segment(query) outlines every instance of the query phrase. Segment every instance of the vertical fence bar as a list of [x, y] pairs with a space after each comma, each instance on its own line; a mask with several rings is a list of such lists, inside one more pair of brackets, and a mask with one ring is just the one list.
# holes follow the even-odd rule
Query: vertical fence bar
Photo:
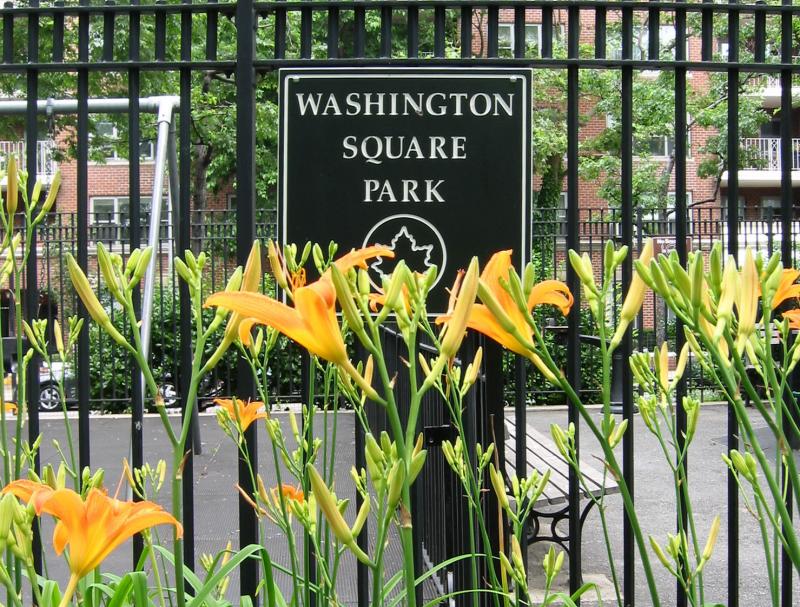
[[[110, 10], [103, 13], [103, 37], [102, 60], [107, 62], [113, 60], [115, 20], [115, 13]], [[106, 6], [114, 6], [114, 0], [106, 0]]]
[[327, 37], [327, 55], [329, 59], [336, 59], [339, 55], [339, 51], [338, 47], [339, 43], [339, 11], [338, 7], [330, 7], [328, 10]]
[[[128, 71], [128, 96], [129, 102], [128, 125], [129, 228], [130, 250], [138, 248], [141, 242], [140, 156], [139, 152], [140, 128], [139, 97], [140, 93], [140, 71], [138, 67], [131, 67]], [[131, 465], [134, 469], [142, 467], [144, 463], [143, 444], [144, 382], [141, 370], [133, 362], [133, 357], [129, 357], [131, 361], [132, 387], [131, 418]], [[129, 15], [129, 60], [136, 63], [140, 57], [140, 33], [141, 19], [139, 11], [132, 11]], [[143, 549], [143, 539], [139, 533], [133, 539], [133, 565], [137, 565]], [[141, 308], [141, 290], [137, 284], [132, 294], [133, 304], [136, 317], [140, 318]], [[139, 499], [137, 492], [132, 492], [134, 501]], [[132, 0], [132, 5], [137, 6], [140, 0]]]
[[[713, 56], [713, 46], [715, 41], [713, 29], [713, 23], [714, 17], [713, 6], [714, 0], [702, 0], [704, 7], [701, 13], [701, 61], [711, 61]], [[705, 5], [709, 5], [706, 10]]]
[[[687, 73], [685, 67], [675, 66], [675, 115], [674, 119], [675, 147], [674, 155], [675, 187], [675, 245], [681, 265], [685, 267], [687, 259], [687, 219], [686, 160], [688, 152], [687, 111], [686, 103], [687, 87]], [[686, 377], [681, 377], [676, 388], [676, 431], [679, 451], [684, 447], [687, 418], [685, 409], [682, 405], [686, 392]], [[678, 62], [686, 59], [686, 12], [679, 9], [675, 17], [675, 57]], [[677, 525], [679, 529], [687, 529], [688, 519], [687, 508], [688, 504], [684, 493], [680, 493]], [[680, 319], [676, 319], [675, 352], [679, 355], [685, 343], [685, 337]], [[677, 607], [687, 607], [687, 596], [680, 583], [677, 583]], [[676, 460], [676, 465], [682, 469], [688, 483], [688, 453], [685, 458]]]
[[311, 58], [312, 50], [312, 43], [313, 33], [312, 29], [313, 21], [313, 13], [311, 8], [307, 6], [303, 6], [301, 10], [301, 58], [306, 59]]
[[461, 7], [461, 38], [460, 42], [461, 46], [461, 58], [470, 58], [472, 55], [472, 5], [466, 5]]
[[381, 22], [381, 57], [388, 58], [392, 57], [392, 7], [385, 5], [381, 7], [380, 17]]
[[526, 49], [525, 24], [526, 26], [525, 19], [526, 12], [524, 6], [516, 6], [514, 10], [513, 41], [513, 54], [515, 58], [524, 58]]
[[[64, 27], [65, 21], [63, 12], [57, 10], [53, 15], [52, 48], [52, 58], [53, 62], [59, 62], [63, 61], [64, 51]], [[64, 6], [63, 0], [56, 0], [54, 6], [58, 9]]]
[[[166, 57], [166, 11], [155, 11], [154, 36], [154, 46], [155, 50], [154, 54], [156, 61], [163, 61]], [[156, 0], [155, 5], [161, 5], [165, 4], [165, 0]]]
[[[572, 63], [567, 69], [567, 155], [568, 159], [567, 174], [567, 207], [566, 212], [567, 226], [566, 247], [580, 252], [579, 173], [578, 174], [580, 108], [579, 67]], [[580, 365], [581, 288], [579, 279], [571, 264], [567, 264], [567, 284], [574, 297], [574, 303], [568, 318], [567, 366], [566, 370], [568, 382], [580, 393], [581, 372]], [[570, 538], [569, 583], [571, 593], [576, 591], [582, 584], [582, 531], [580, 521], [580, 481], [571, 466], [569, 472], [569, 532]], [[580, 12], [576, 5], [568, 8], [568, 57], [577, 58], [579, 54], [579, 34]], [[568, 411], [568, 421], [575, 424], [575, 455], [580, 460], [580, 416], [575, 404], [570, 404]]]
[[410, 58], [414, 58], [418, 57], [419, 45], [419, 7], [415, 5], [407, 7], [407, 56]]
[[[180, 113], [179, 130], [179, 192], [171, 191], [173, 204], [177, 196], [179, 221], [179, 239], [182, 246], [181, 251], [189, 247], [189, 234], [187, 230], [190, 221], [191, 145], [190, 133], [192, 100], [191, 95], [191, 67], [181, 67], [179, 74]], [[188, 449], [183, 469], [183, 520], [185, 539], [183, 544], [184, 561], [189, 568], [194, 568], [195, 558], [195, 515], [193, 466], [195, 451], [199, 452], [200, 446], [198, 433], [197, 400], [189, 403], [187, 397], [182, 397], [182, 411], [184, 416], [191, 415], [189, 437], [193, 448]], [[191, 60], [192, 36], [192, 16], [190, 11], [182, 10], [180, 14], [180, 28], [181, 32], [180, 55], [181, 61], [187, 63]], [[181, 359], [189, 360], [191, 356], [191, 340], [186, 343], [181, 340]], [[181, 373], [187, 379], [181, 389], [181, 395], [189, 395], [189, 374]], [[191, 324], [190, 310], [185, 309], [181, 299], [181, 318], [185, 315]], [[257, 463], [256, 446], [254, 444], [250, 452]], [[187, 291], [185, 300], [187, 309], [190, 305]], [[250, 537], [250, 542], [256, 541], [257, 534]], [[173, 248], [175, 243], [170, 239], [168, 246]], [[255, 123], [248, 123], [251, 129], [255, 130]], [[190, 362], [184, 369], [192, 368]], [[170, 170], [174, 170], [174, 165], [170, 163]], [[170, 179], [170, 183], [174, 183], [176, 179]]]
[[[626, 64], [621, 69], [621, 197], [622, 243], [632, 250], [633, 238], [633, 133], [632, 129], [633, 113], [633, 68]], [[634, 479], [634, 430], [632, 376], [629, 365], [622, 363], [622, 417], [628, 421], [628, 429], [623, 438], [623, 476], [633, 500], [635, 494]], [[625, 512], [623, 520], [623, 590], [625, 606], [635, 605], [635, 550], [633, 530], [629, 514]], [[633, 33], [633, 10], [626, 7], [622, 11], [622, 59], [628, 60], [632, 59]], [[628, 255], [622, 266], [622, 293], [628, 292], [632, 277], [632, 255]], [[622, 341], [620, 349], [620, 362], [627, 362], [632, 352], [632, 339], [631, 332], [627, 331]]]
[[436, 5], [434, 11], [434, 53], [435, 57], [440, 58], [444, 57], [445, 51], [445, 26], [446, 10], [444, 6]]
[[606, 54], [606, 22], [607, 12], [605, 7], [597, 7], [595, 13], [595, 18], [594, 22], [595, 26], [595, 58], [605, 58]]
[[[89, 82], [88, 62], [89, 52], [89, 13], [81, 13], [78, 18], [78, 58], [82, 65], [78, 70], [77, 97], [78, 101], [76, 170], [77, 206], [76, 230], [77, 262], [85, 273], [88, 268], [88, 112]], [[79, 460], [81, 469], [90, 465], [89, 378], [89, 318], [83, 302], [78, 299], [78, 316], [84, 319], [85, 330], [81, 331], [78, 343], [78, 390], [79, 412]], [[90, 0], [81, 0], [81, 6], [87, 6]]]
[[[237, 48], [235, 77], [237, 110], [236, 131], [237, 150], [236, 189], [237, 201], [236, 246], [238, 263], [244, 266], [255, 236], [255, 185], [256, 169], [255, 146], [256, 117], [255, 112], [255, 72], [254, 68], [256, 19], [253, 0], [239, 0], [236, 7]], [[258, 524], [255, 511], [240, 495], [239, 507], [240, 547], [258, 540]], [[254, 602], [258, 583], [258, 569], [256, 560], [246, 559], [240, 567], [241, 581], [241, 594], [249, 596]], [[245, 399], [255, 393], [254, 381], [244, 360], [239, 358], [238, 365], [240, 396]], [[245, 439], [252, 465], [257, 469], [258, 461], [256, 425], [252, 426], [245, 431]], [[239, 483], [250, 496], [255, 491], [246, 462], [240, 457], [239, 464]], [[310, 11], [307, 19], [310, 25]]]
[[[366, 607], [370, 604], [369, 575], [369, 569], [367, 565], [357, 560], [356, 567], [356, 579], [357, 601], [358, 607]], [[355, 467], [358, 472], [366, 468], [365, 447], [365, 433], [359, 418], [354, 415], [354, 431]], [[369, 521], [365, 521], [361, 531], [356, 539], [357, 544], [362, 551], [369, 554]], [[366, 359], [366, 350], [360, 342], [356, 340], [356, 359], [361, 360]], [[360, 512], [364, 499], [360, 492], [356, 492], [356, 512]]]
[[[793, 109], [792, 72], [787, 68], [780, 72], [781, 90], [780, 128], [781, 172], [781, 255], [784, 267], [794, 267], [793, 253], [794, 245], [793, 222], [794, 214], [792, 195], [792, 170], [795, 153], [792, 143], [792, 113]], [[788, 607], [792, 606], [793, 590], [792, 580], [794, 569], [791, 557], [788, 551], [782, 547], [781, 554], [781, 606]], [[793, 42], [792, 14], [784, 12], [781, 16], [781, 61], [785, 64], [792, 64]], [[782, 483], [786, 488], [786, 505], [789, 516], [794, 517], [793, 493], [787, 465], [781, 464]], [[784, 419], [783, 428], [789, 438], [790, 448], [797, 448], [798, 437], [793, 431], [790, 423]], [[793, 373], [790, 379], [790, 390], [797, 389], [797, 373]], [[788, 411], [783, 414], [793, 416], [795, 422], [799, 421], [795, 412], [790, 406]], [[792, 0], [783, 0], [782, 5], [788, 6], [792, 5]], [[789, 403], [794, 399], [788, 398]]]
[[493, 5], [488, 7], [487, 38], [487, 57], [497, 57], [499, 49], [498, 33], [499, 27], [499, 7]]
[[[27, 87], [27, 103], [25, 123], [26, 145], [26, 167], [28, 171], [27, 192], [30, 201], [36, 179], [38, 127], [37, 101], [39, 94], [39, 70], [29, 68], [26, 73]], [[31, 320], [38, 317], [38, 282], [37, 233], [34, 229], [31, 233], [30, 251], [26, 271], [24, 307], [27, 319]], [[29, 440], [32, 445], [39, 437], [39, 411], [40, 389], [38, 372], [28, 373], [26, 389], [28, 408]], [[39, 62], [39, 16], [32, 12], [28, 17], [28, 61], [32, 63]], [[36, 572], [42, 572], [42, 551], [40, 529], [34, 524], [33, 552]], [[41, 358], [35, 354], [29, 364], [29, 369], [38, 370]], [[41, 465], [40, 454], [37, 449], [33, 465], [34, 470], [38, 473]], [[30, 6], [35, 7], [39, 6], [39, 0], [30, 0]], [[22, 364], [22, 360], [17, 360], [18, 365]]]
[[274, 53], [276, 59], [282, 59], [285, 57], [286, 47], [286, 29], [287, 25], [286, 10], [278, 3], [275, 8], [274, 15], [274, 43], [275, 49]]
[[354, 10], [354, 56], [361, 59], [365, 54], [365, 39], [366, 35], [365, 28], [365, 10], [363, 6], [357, 6]]
[[553, 10], [552, 6], [545, 6], [541, 8], [542, 14], [542, 39], [541, 56], [544, 58], [548, 58], [552, 57], [553, 41]]
[[[739, 157], [739, 69], [729, 66], [727, 72], [728, 100], [728, 139], [727, 144], [728, 188], [727, 215], [728, 253], [739, 259], [739, 239], [738, 202], [739, 194], [738, 179]], [[730, 470], [728, 476], [727, 498], [728, 510], [727, 516], [728, 534], [728, 603], [730, 607], [739, 607], [739, 498], [737, 480]], [[737, 0], [729, 0], [728, 27], [728, 62], [738, 62], [739, 24], [739, 13], [731, 9]], [[728, 451], [739, 448], [738, 425], [733, 407], [729, 407], [727, 419], [727, 443]]]
[[[14, 38], [13, 34], [14, 22], [14, 17], [11, 11], [6, 11], [3, 17], [3, 63], [12, 63], [14, 56], [13, 50], [14, 48]], [[3, 6], [7, 9], [13, 8], [14, 4], [10, 1], [6, 1]]]

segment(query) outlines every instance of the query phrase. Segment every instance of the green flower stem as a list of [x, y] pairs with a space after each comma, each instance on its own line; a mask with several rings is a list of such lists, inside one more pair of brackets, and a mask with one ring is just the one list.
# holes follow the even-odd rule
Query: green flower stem
[[0, 564], [0, 582], [7, 588], [7, 595], [9, 602], [17, 607], [23, 607], [16, 590], [18, 586], [15, 586], [6, 567]]
[[[733, 407], [741, 428], [745, 435], [761, 468], [772, 494], [775, 508], [790, 534], [787, 538], [787, 550], [790, 554], [795, 568], [800, 572], [800, 550], [794, 530], [779, 488], [771, 471], [769, 463], [758, 441], [745, 409], [741, 398], [737, 396], [738, 391], [737, 384], [720, 352], [710, 344], [706, 343], [707, 348], [715, 359], [716, 367], [721, 370], [724, 381], [722, 385], [727, 395], [729, 402]], [[764, 417], [780, 444], [780, 434], [762, 404], [754, 388], [747, 378], [745, 370], [741, 359], [730, 341], [729, 347], [744, 387], [754, 404]], [[702, 332], [701, 337], [707, 342]]]
[[[381, 590], [383, 582], [383, 562], [386, 540], [390, 517], [386, 515], [384, 504], [382, 498], [377, 518], [378, 522], [378, 531], [376, 541], [376, 553], [375, 562], [373, 570], [373, 579], [372, 602], [373, 607], [382, 607], [382, 601], [383, 599]], [[413, 586], [407, 589], [407, 594], [415, 592]]]
[[778, 584], [778, 580], [773, 565], [773, 560], [770, 555], [770, 546], [769, 533], [765, 521], [765, 517], [761, 503], [757, 497], [755, 503], [757, 511], [757, 516], [764, 552], [769, 583], [771, 599], [773, 607], [779, 607], [780, 603], [779, 599]]
[[[576, 392], [563, 376], [546, 348], [543, 349], [544, 360], [550, 369], [554, 371], [559, 379], [560, 384], [569, 399], [577, 408], [586, 425], [597, 439], [603, 451], [607, 463], [617, 480], [625, 509], [628, 514], [639, 552], [653, 606], [660, 607], [660, 600], [647, 549], [635, 509], [634, 503], [628, 487], [613, 451]], [[543, 340], [538, 328], [534, 328], [537, 341], [544, 346]]]
[[38, 576], [31, 560], [26, 560], [25, 565], [30, 582], [35, 605], [41, 606], [44, 604], [38, 582]]

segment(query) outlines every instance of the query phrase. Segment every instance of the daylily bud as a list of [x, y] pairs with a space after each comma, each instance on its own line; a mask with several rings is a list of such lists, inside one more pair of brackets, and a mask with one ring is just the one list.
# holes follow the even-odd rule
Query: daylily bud
[[460, 347], [466, 328], [468, 318], [477, 294], [479, 277], [477, 258], [473, 257], [461, 285], [453, 312], [446, 326], [446, 332], [441, 344], [441, 354], [448, 359], [454, 357]]
[[720, 525], [720, 517], [716, 516], [713, 521], [702, 555], [702, 560], [707, 560], [711, 557], [719, 531]]
[[67, 253], [67, 261], [68, 271], [72, 284], [81, 300], [84, 304], [90, 316], [95, 320], [111, 338], [119, 344], [128, 348], [132, 349], [126, 340], [112, 324], [105, 310], [100, 303], [90, 286], [86, 276], [70, 253]]
[[500, 505], [504, 510], [508, 510], [510, 508], [510, 504], [503, 479], [493, 464], [492, 463], [489, 467], [490, 480]]
[[661, 547], [657, 542], [653, 536], [649, 536], [651, 547], [653, 551], [657, 557], [664, 567], [670, 571], [672, 571], [672, 567], [666, 555]]
[[335, 499], [324, 482], [322, 478], [312, 465], [309, 464], [306, 469], [307, 470], [312, 491], [315, 496], [320, 508], [323, 512], [333, 533], [342, 544], [348, 545], [352, 543], [353, 537], [352, 533], [341, 514]]
[[97, 242], [97, 253], [98, 265], [108, 288], [111, 293], [120, 303], [124, 302], [124, 298], [116, 272], [109, 252], [102, 242]]
[[615, 427], [608, 439], [609, 446], [613, 449], [621, 442], [625, 432], [628, 426], [628, 419], [623, 419], [621, 423]]
[[[360, 337], [364, 332], [364, 324], [360, 314], [354, 302], [352, 290], [348, 281], [336, 264], [332, 264], [331, 269], [331, 275], [337, 299], [341, 307], [343, 316], [352, 330]], [[366, 339], [365, 333], [362, 342]]]
[[29, 206], [32, 210], [36, 205], [40, 197], [42, 188], [42, 182], [38, 179], [36, 179], [32, 190], [29, 202]]
[[151, 262], [153, 255], [153, 247], [148, 245], [142, 252], [137, 262], [136, 267], [131, 279], [130, 286], [137, 284], [142, 280]]
[[362, 529], [368, 518], [370, 511], [370, 499], [365, 499], [362, 503], [353, 526], [351, 530], [353, 537], [357, 537], [360, 533]]
[[[646, 286], [637, 269], [624, 300], [620, 314], [620, 322], [614, 335], [611, 341], [611, 349], [614, 349], [621, 341], [623, 336], [629, 325], [638, 314], [643, 304], [646, 290]], [[648, 238], [640, 254], [638, 261], [642, 266], [647, 267], [650, 263], [653, 256], [653, 240]]]
[[61, 180], [61, 173], [59, 168], [56, 172], [51, 181], [46, 199], [37, 216], [34, 222], [38, 223], [52, 208], [56, 200], [58, 192], [60, 188]]
[[6, 208], [9, 218], [9, 222], [12, 222], [18, 206], [18, 174], [16, 156], [13, 154], [9, 156], [7, 164], [7, 177], [6, 200]]
[[565, 552], [561, 551], [556, 556], [555, 548], [551, 545], [543, 560], [543, 568], [547, 579], [551, 581], [558, 575], [563, 565]]
[[391, 275], [388, 282], [388, 287], [386, 291], [384, 307], [394, 311], [403, 306], [402, 298], [403, 286], [405, 285], [408, 274], [408, 270], [404, 261], [400, 260]]
[[582, 284], [588, 288], [596, 290], [592, 266], [590, 261], [587, 267], [587, 265], [582, 257], [574, 250], [570, 249], [569, 252], [569, 257], [570, 263]]
[[684, 373], [688, 360], [689, 346], [685, 342], [681, 349], [673, 375], [673, 379], [670, 388], [674, 389], [678, 382], [682, 377]]
[[472, 386], [476, 381], [481, 368], [483, 349], [479, 347], [476, 352], [473, 362], [468, 366], [466, 371], [463, 384], [466, 387]]
[[755, 328], [755, 322], [758, 309], [759, 285], [758, 274], [751, 249], [747, 247], [745, 254], [745, 262], [742, 269], [741, 284], [738, 294], [737, 305], [738, 323], [737, 346], [744, 347], [744, 342], [753, 332]]
[[413, 455], [409, 468], [409, 485], [413, 484], [416, 479], [423, 468], [427, 455], [427, 450], [421, 450]]
[[387, 507], [390, 509], [394, 509], [399, 502], [401, 495], [405, 478], [405, 466], [401, 460], [397, 460], [388, 474], [388, 484]]
[[687, 416], [687, 425], [685, 434], [687, 443], [691, 441], [696, 431], [700, 410], [700, 403], [695, 399], [688, 397], [684, 397], [682, 404]]
[[268, 240], [268, 259], [271, 271], [276, 281], [276, 283], [282, 290], [288, 290], [288, 286], [283, 265], [278, 248], [273, 240]]
[[65, 356], [64, 351], [63, 335], [62, 333], [60, 324], [56, 318], [54, 321], [54, 337], [57, 351], [63, 362]]

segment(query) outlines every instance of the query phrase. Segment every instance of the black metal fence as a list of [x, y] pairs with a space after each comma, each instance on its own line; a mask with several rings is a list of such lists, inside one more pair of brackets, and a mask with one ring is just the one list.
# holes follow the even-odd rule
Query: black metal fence
[[[140, 142], [146, 126], [140, 119], [138, 98], [167, 86], [179, 94], [178, 139], [180, 192], [175, 196], [177, 229], [169, 235], [178, 251], [193, 247], [192, 177], [194, 109], [201, 94], [195, 84], [207, 77], [228, 78], [235, 87], [234, 157], [237, 209], [234, 228], [202, 223], [204, 244], [230, 249], [241, 264], [259, 230], [256, 210], [258, 176], [273, 160], [257, 152], [257, 130], [269, 118], [257, 110], [270, 99], [256, 99], [256, 84], [281, 67], [351, 65], [505, 65], [553, 71], [565, 76], [565, 210], [553, 229], [550, 271], [565, 277], [579, 304], [579, 280], [559, 256], [564, 247], [587, 251], [609, 237], [632, 247], [652, 230], [685, 261], [689, 247], [705, 248], [716, 237], [736, 256], [748, 242], [780, 251], [786, 265], [795, 261], [795, 195], [792, 187], [793, 151], [792, 85], [799, 72], [795, 27], [800, 11], [790, 0], [756, 4], [623, 0], [507, 0], [267, 1], [189, 3], [51, 3], [27, 2], [3, 6], [0, 75], [7, 90], [27, 103], [22, 123], [28, 166], [38, 166], [37, 138], [48, 120], [37, 112], [37, 99], [56, 94], [78, 100], [71, 131], [76, 170], [77, 211], [72, 218], [48, 226], [27, 268], [26, 306], [29, 317], [38, 314], [39, 291], [65, 288], [64, 277], [50, 261], [69, 249], [84, 269], [92, 266], [92, 238], [117, 242], [125, 250], [142, 245], [141, 179]], [[721, 162], [726, 173], [727, 207], [709, 210], [688, 205], [687, 139], [675, 136], [670, 154], [675, 205], [662, 215], [637, 215], [634, 182], [636, 163], [633, 97], [634, 73], [655, 70], [670, 72], [674, 79], [674, 133], [687, 132], [687, 82], [691, 74], [725, 73], [726, 135]], [[739, 216], [740, 133], [741, 79], [752, 74], [776, 77], [780, 85], [776, 218], [747, 225]], [[100, 90], [126, 96], [131, 104], [124, 123], [128, 138], [129, 228], [110, 232], [92, 228], [89, 206], [90, 100]], [[619, 74], [620, 117], [618, 209], [591, 211], [582, 206], [581, 155], [581, 79], [591, 71]], [[78, 344], [76, 396], [79, 410], [80, 465], [89, 465], [92, 344], [86, 331]], [[739, 605], [739, 498], [733, 477], [728, 480], [728, 605]], [[178, 298], [170, 319], [180, 336], [174, 356], [177, 366], [189, 368], [191, 330], [188, 292], [173, 281], [168, 288]], [[574, 589], [582, 577], [579, 482], [570, 476], [569, 532], [571, 537], [570, 584]], [[567, 320], [564, 365], [570, 381], [578, 383], [583, 372], [580, 304]], [[635, 597], [635, 551], [630, 525], [624, 521], [624, 597], [632, 605]], [[132, 375], [131, 416], [133, 467], [143, 464], [140, 394]], [[625, 339], [621, 356], [626, 360], [636, 344], [648, 344], [647, 329], [670, 325], [653, 302], [653, 312], [642, 317], [638, 334]], [[187, 562], [194, 562], [191, 458], [185, 465]], [[628, 367], [620, 369], [622, 416], [635, 425], [633, 383]], [[510, 28], [516, 40], [526, 40], [526, 22], [535, 15], [541, 29], [536, 44], [507, 47], [500, 30]], [[243, 501], [239, 510], [241, 543], [257, 539], [255, 514]], [[521, 428], [532, 388], [520, 380], [514, 386], [515, 420]], [[622, 446], [626, 482], [634, 487], [634, 433], [627, 432]], [[254, 595], [259, 581], [254, 561], [243, 564], [241, 593]], [[728, 419], [728, 448], [739, 446], [733, 411]], [[791, 576], [785, 576], [781, 594], [785, 605], [792, 605]], [[628, 286], [633, 271], [629, 256], [620, 277], [620, 288]], [[32, 439], [39, 434], [38, 412], [31, 408], [29, 430]], [[60, 314], [72, 308], [87, 316], [81, 304], [63, 301]], [[240, 396], [253, 392], [241, 373], [238, 388]], [[592, 44], [582, 45], [581, 28], [593, 30]], [[247, 433], [251, 454], [258, 454], [255, 431]], [[662, 23], [671, 25], [671, 41], [660, 40]], [[699, 54], [687, 54], [687, 39], [698, 41]], [[177, 394], [186, 394], [186, 376], [177, 377]], [[674, 348], [682, 347], [682, 330], [675, 324]], [[32, 379], [30, 396], [36, 403], [39, 387]], [[519, 432], [517, 454], [524, 453], [524, 434]], [[526, 378], [522, 364], [516, 361], [516, 377]], [[775, 42], [767, 45], [767, 31], [776, 32]], [[686, 605], [686, 597], [678, 592], [678, 605]], [[683, 381], [678, 397], [691, 388]], [[239, 482], [249, 485], [244, 469]]]

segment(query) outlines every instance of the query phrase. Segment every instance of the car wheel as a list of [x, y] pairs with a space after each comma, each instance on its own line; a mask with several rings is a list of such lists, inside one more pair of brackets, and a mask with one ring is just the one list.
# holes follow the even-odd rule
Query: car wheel
[[42, 412], [53, 412], [61, 409], [61, 401], [57, 384], [50, 382], [40, 385], [40, 403], [39, 407]]
[[178, 399], [178, 394], [177, 390], [173, 384], [169, 383], [164, 383], [159, 388], [159, 392], [162, 398], [165, 407], [176, 407]]

